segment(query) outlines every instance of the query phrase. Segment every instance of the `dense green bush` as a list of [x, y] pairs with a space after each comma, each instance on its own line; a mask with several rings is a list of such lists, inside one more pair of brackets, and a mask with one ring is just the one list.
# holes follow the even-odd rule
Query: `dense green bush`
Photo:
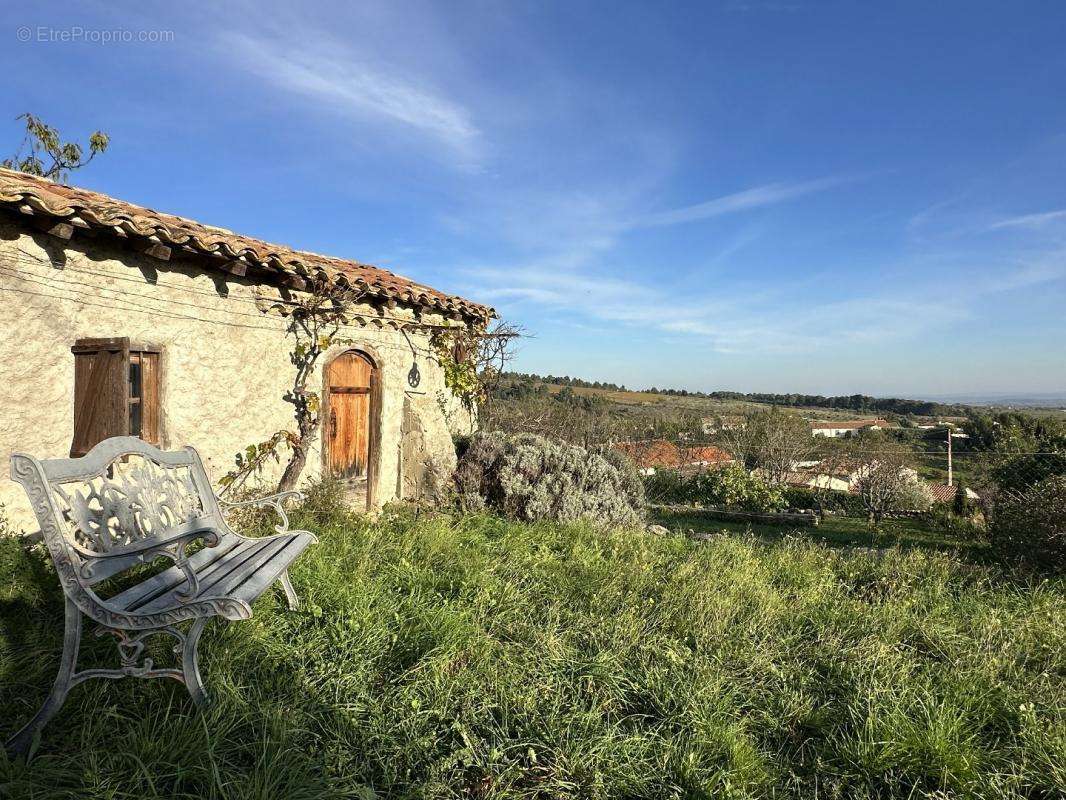
[[631, 526], [643, 523], [644, 509], [643, 486], [633, 467], [618, 454], [598, 454], [581, 447], [531, 434], [510, 434], [495, 432], [475, 435], [459, 463], [456, 475], [459, 505], [465, 511], [493, 510], [513, 519], [528, 521], [550, 520], [564, 522], [587, 521], [604, 526]]
[[756, 475], [748, 472], [740, 464], [732, 463], [716, 469], [710, 469], [695, 475], [690, 482], [692, 494], [698, 504], [734, 510], [764, 513], [782, 510], [785, 506], [783, 489], [778, 486], [772, 486]]
[[1000, 462], [992, 468], [992, 478], [1001, 490], [1010, 491], [1022, 491], [1050, 477], [1066, 475], [1066, 454], [1059, 452], [1043, 452], [1039, 453], [1026, 453], [1015, 455], [999, 456]]
[[843, 491], [835, 491], [823, 493], [820, 506], [818, 494], [812, 489], [805, 487], [787, 487], [784, 493], [787, 507], [795, 509], [810, 510], [822, 510], [848, 516], [863, 517], [867, 515], [866, 509], [859, 495]]
[[782, 510], [786, 505], [785, 494], [781, 488], [770, 485], [757, 475], [750, 473], [739, 464], [733, 463], [717, 468], [706, 470], [688, 477], [671, 470], [660, 470], [645, 479], [645, 493], [656, 502], [686, 504], [760, 513], [767, 513]]
[[1023, 492], [1006, 494], [996, 505], [990, 532], [990, 541], [994, 550], [1007, 559], [1023, 561], [1037, 567], [1055, 572], [1066, 572], [1066, 476], [1054, 476], [1040, 482]]
[[660, 504], [687, 504], [691, 502], [687, 480], [679, 471], [670, 469], [657, 469], [654, 473], [643, 478], [645, 494], [649, 502]]

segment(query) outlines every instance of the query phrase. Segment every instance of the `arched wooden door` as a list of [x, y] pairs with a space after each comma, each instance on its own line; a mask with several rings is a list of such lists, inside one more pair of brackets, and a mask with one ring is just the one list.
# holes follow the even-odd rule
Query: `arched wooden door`
[[327, 416], [326, 420], [327, 462], [330, 474], [337, 478], [358, 480], [367, 478], [373, 453], [372, 421], [374, 410], [376, 377], [374, 365], [365, 355], [355, 352], [347, 352], [334, 359], [327, 367]]

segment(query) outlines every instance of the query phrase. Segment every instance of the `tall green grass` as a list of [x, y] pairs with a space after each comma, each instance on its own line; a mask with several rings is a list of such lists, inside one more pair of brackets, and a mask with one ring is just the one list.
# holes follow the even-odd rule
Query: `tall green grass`
[[[179, 684], [168, 681], [91, 682], [75, 688], [29, 766], [0, 758], [0, 791], [14, 797], [98, 798], [775, 797], [1062, 797], [1066, 783], [1066, 586], [1049, 582], [1026, 584], [942, 554], [895, 550], [876, 558], [795, 540], [773, 544], [738, 535], [702, 544], [634, 532], [513, 524], [488, 517], [386, 517], [375, 523], [334, 512], [294, 520], [318, 531], [322, 540], [292, 570], [305, 610], [288, 613], [278, 592], [262, 598], [250, 623], [211, 624], [202, 641], [201, 669], [214, 702], [203, 715], [194, 710]], [[60, 649], [61, 606], [51, 570], [8, 540], [0, 545], [0, 698], [5, 736], [31, 715], [50, 685]], [[86, 661], [108, 662], [114, 646], [90, 638]]]

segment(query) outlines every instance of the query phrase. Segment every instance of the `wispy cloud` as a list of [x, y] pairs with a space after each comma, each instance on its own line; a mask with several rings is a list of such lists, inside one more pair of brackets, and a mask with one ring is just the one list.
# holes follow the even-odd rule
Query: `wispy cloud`
[[1066, 221], [1066, 209], [1048, 212], [1025, 215], [1002, 220], [991, 225], [989, 229], [1020, 228], [1038, 228], [1055, 221]]
[[220, 36], [223, 51], [241, 67], [279, 88], [301, 95], [333, 111], [363, 118], [370, 118], [408, 128], [430, 137], [467, 157], [473, 157], [477, 151], [481, 134], [466, 108], [416, 81], [399, 77], [397, 71], [361, 60], [355, 53], [320, 38], [311, 46], [299, 39], [276, 37], [270, 35], [227, 32]]
[[780, 298], [767, 298], [737, 290], [710, 294], [691, 287], [680, 293], [669, 287], [636, 280], [613, 278], [585, 270], [560, 270], [552, 266], [529, 264], [514, 269], [478, 268], [465, 270], [466, 277], [477, 283], [480, 298], [519, 309], [530, 306], [645, 331], [681, 335], [721, 353], [750, 355], [824, 352], [838, 347], [878, 345], [916, 339], [930, 332], [972, 318], [978, 303], [984, 298], [1019, 289], [1059, 281], [1066, 277], [1066, 260], [1025, 265], [1009, 271], [988, 270], [985, 277], [970, 279], [966, 284], [946, 283], [942, 292], [932, 291], [935, 300], [921, 301], [905, 288], [882, 290], [877, 284], [851, 297], [829, 300], [807, 297], [801, 302], [792, 302], [787, 313], [781, 313]]
[[840, 186], [858, 180], [857, 176], [832, 176], [804, 182], [792, 183], [775, 183], [759, 186], [689, 206], [645, 215], [630, 221], [630, 227], [660, 227], [690, 222], [775, 205]]

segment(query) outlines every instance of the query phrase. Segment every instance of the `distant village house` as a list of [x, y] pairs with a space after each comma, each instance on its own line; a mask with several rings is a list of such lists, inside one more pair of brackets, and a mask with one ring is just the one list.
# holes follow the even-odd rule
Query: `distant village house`
[[835, 438], [852, 436], [863, 430], [879, 430], [891, 426], [890, 422], [880, 419], [875, 420], [864, 420], [842, 421], [811, 422], [811, 431], [813, 436], [831, 437]]

